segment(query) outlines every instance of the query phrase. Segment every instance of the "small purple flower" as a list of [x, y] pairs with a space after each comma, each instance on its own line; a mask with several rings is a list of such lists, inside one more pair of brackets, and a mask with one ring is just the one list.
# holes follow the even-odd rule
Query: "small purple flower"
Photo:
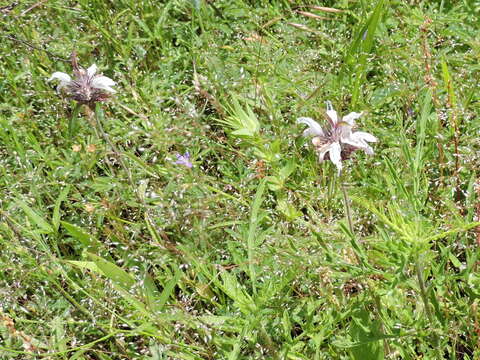
[[190, 160], [190, 155], [188, 151], [183, 155], [179, 154], [176, 155], [177, 159], [178, 160], [173, 163], [179, 165], [183, 165], [189, 168], [192, 168], [193, 166], [192, 162]]

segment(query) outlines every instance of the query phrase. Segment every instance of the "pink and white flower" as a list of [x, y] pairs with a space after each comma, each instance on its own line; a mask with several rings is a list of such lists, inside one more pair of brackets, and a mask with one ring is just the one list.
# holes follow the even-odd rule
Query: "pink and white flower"
[[76, 54], [72, 54], [72, 64], [74, 72], [74, 77], [73, 79], [67, 74], [63, 72], [54, 72], [48, 81], [56, 80], [60, 81], [57, 87], [57, 91], [63, 91], [72, 99], [84, 104], [92, 104], [99, 101], [103, 101], [116, 92], [112, 87], [116, 84], [112, 79], [97, 73], [97, 66], [94, 64], [85, 70], [78, 65]]
[[302, 123], [308, 125], [308, 128], [303, 132], [303, 136], [312, 137], [312, 142], [318, 155], [319, 162], [323, 162], [326, 159], [331, 161], [338, 168], [338, 174], [340, 174], [343, 167], [342, 161], [348, 159], [353, 152], [359, 149], [370, 155], [374, 154], [372, 147], [367, 143], [372, 142], [377, 142], [377, 138], [370, 133], [359, 131], [353, 131], [356, 125], [355, 120], [361, 117], [363, 113], [359, 113], [353, 112], [340, 119], [337, 113], [333, 108], [331, 102], [327, 100], [327, 108], [326, 112], [328, 122], [326, 126], [322, 128], [320, 124], [311, 118], [303, 117], [297, 119], [297, 123]]

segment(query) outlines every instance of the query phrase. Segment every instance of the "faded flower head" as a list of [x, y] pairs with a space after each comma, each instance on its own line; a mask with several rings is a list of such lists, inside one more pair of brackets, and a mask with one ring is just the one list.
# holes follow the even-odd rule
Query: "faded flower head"
[[97, 73], [97, 66], [94, 64], [87, 69], [81, 68], [78, 63], [75, 51], [71, 56], [71, 60], [74, 74], [74, 80], [68, 74], [61, 72], [54, 72], [48, 81], [55, 80], [59, 80], [58, 91], [64, 91], [70, 98], [79, 102], [80, 103], [90, 105], [100, 101], [105, 101], [112, 94], [116, 92], [112, 87], [116, 84], [112, 79]]
[[186, 166], [186, 167], [191, 168], [193, 167], [193, 165], [190, 159], [190, 155], [188, 151], [183, 155], [179, 154], [176, 155], [177, 159], [178, 160], [174, 162], [174, 164]]
[[297, 123], [307, 124], [309, 127], [303, 133], [304, 136], [313, 137], [312, 142], [318, 155], [319, 162], [323, 162], [326, 159], [332, 161], [338, 170], [339, 175], [343, 167], [342, 160], [348, 159], [353, 152], [359, 149], [372, 156], [374, 152], [367, 142], [376, 142], [377, 138], [369, 133], [358, 131], [354, 132], [355, 120], [362, 116], [362, 113], [353, 112], [339, 119], [337, 112], [333, 108], [331, 102], [327, 100], [327, 125], [323, 128], [313, 119], [304, 117], [297, 119]]

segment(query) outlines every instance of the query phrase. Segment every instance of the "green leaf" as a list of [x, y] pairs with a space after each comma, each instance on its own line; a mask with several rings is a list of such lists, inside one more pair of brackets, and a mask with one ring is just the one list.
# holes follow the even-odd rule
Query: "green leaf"
[[78, 116], [80, 112], [80, 110], [82, 106], [81, 104], [76, 104], [76, 105], [72, 112], [71, 118], [69, 119], [68, 130], [68, 137], [71, 138], [77, 133], [78, 133]]
[[81, 244], [86, 248], [90, 250], [97, 249], [101, 246], [100, 242], [94, 238], [84, 230], [76, 225], [64, 221], [60, 221], [63, 227], [71, 237], [80, 241]]
[[163, 290], [160, 296], [156, 301], [155, 309], [159, 310], [163, 309], [163, 308], [172, 294], [175, 287], [181, 278], [183, 274], [179, 269], [176, 269], [174, 276], [171, 280], [168, 281]]
[[233, 97], [232, 102], [228, 107], [229, 116], [225, 119], [217, 120], [220, 124], [225, 125], [231, 130], [230, 134], [240, 138], [249, 139], [250, 141], [254, 140], [259, 135], [260, 123], [252, 109], [245, 100], [242, 105], [237, 97]]
[[[379, 0], [376, 5], [374, 10], [365, 23], [357, 32], [356, 37], [346, 56], [345, 63], [349, 64], [349, 67], [356, 66], [355, 75], [355, 80], [352, 91], [352, 98], [351, 103], [353, 107], [355, 107], [360, 96], [360, 89], [363, 82], [364, 82], [367, 71], [367, 58], [373, 47], [375, 32], [380, 20], [381, 16], [383, 13], [385, 0]], [[351, 69], [346, 70], [351, 74]], [[356, 58], [355, 55], [359, 55]]]
[[303, 214], [302, 212], [297, 210], [294, 205], [290, 203], [287, 199], [278, 199], [277, 204], [277, 209], [288, 219], [286, 220], [292, 221], [302, 216]]
[[54, 209], [52, 216], [52, 222], [55, 232], [58, 232], [60, 224], [60, 208], [61, 204], [66, 198], [70, 190], [70, 186], [68, 184], [62, 191], [56, 201]]
[[80, 261], [66, 260], [65, 262], [75, 266], [82, 269], [91, 271], [96, 273], [101, 274], [101, 270], [98, 267], [95, 262], [91, 261]]
[[480, 222], [469, 222], [471, 223], [462, 224], [459, 226], [453, 229], [434, 235], [430, 236], [425, 239], [425, 241], [435, 241], [439, 240], [448, 236], [455, 235], [455, 234], [468, 231], [472, 229], [480, 226]]
[[297, 166], [296, 162], [292, 159], [288, 161], [287, 161], [286, 165], [281, 168], [279, 172], [279, 174], [284, 181], [294, 172]]
[[256, 277], [254, 253], [255, 251], [255, 240], [258, 236], [257, 237], [258, 217], [260, 207], [263, 201], [263, 192], [264, 194], [267, 179], [265, 177], [260, 183], [257, 190], [252, 206], [249, 229], [248, 228], [247, 246], [249, 266], [249, 269], [252, 286], [254, 293], [256, 290]]
[[50, 234], [55, 232], [53, 227], [43, 218], [24, 202], [20, 200], [15, 201], [19, 207], [20, 206], [26, 214], [29, 219], [33, 222], [40, 228], [42, 232], [46, 234]]
[[381, 341], [372, 341], [372, 339], [378, 335], [381, 335], [379, 331], [380, 325], [378, 321], [372, 321], [370, 318], [370, 313], [363, 309], [360, 309], [351, 316], [353, 321], [350, 330], [350, 334], [352, 338], [361, 344], [350, 349], [354, 359], [359, 360], [363, 360], [367, 359], [372, 360], [380, 360], [384, 359], [383, 345]]
[[142, 302], [138, 300], [132, 292], [132, 289], [136, 283], [135, 279], [125, 271], [116, 265], [88, 252], [87, 255], [94, 261], [66, 261], [69, 263], [80, 268], [89, 270], [98, 274], [105, 276], [111, 280], [115, 288], [125, 300], [131, 303], [134, 307], [137, 310], [144, 316], [149, 318], [152, 317], [152, 313], [148, 312]]
[[160, 293], [151, 275], [147, 273], [145, 276], [143, 283], [144, 283], [144, 292], [146, 299], [147, 305], [155, 312], [161, 310], [155, 305], [157, 305], [156, 300], [160, 297]]
[[105, 260], [100, 257], [90, 253], [87, 253], [88, 257], [92, 259], [96, 265], [105, 276], [111, 280], [116, 285], [128, 291], [134, 286], [136, 282], [135, 279], [124, 270], [116, 265], [110, 262]]
[[222, 289], [225, 293], [228, 296], [234, 301], [237, 308], [245, 315], [257, 312], [257, 309], [255, 303], [250, 295], [246, 292], [242, 286], [238, 281], [235, 276], [231, 275], [226, 271], [222, 271], [220, 274], [223, 284]]

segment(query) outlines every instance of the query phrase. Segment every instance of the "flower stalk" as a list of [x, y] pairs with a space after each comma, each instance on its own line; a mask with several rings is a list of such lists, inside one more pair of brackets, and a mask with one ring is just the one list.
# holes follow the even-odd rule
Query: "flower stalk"
[[354, 252], [357, 263], [363, 266], [365, 265], [365, 262], [360, 255], [361, 254], [361, 248], [357, 241], [357, 239], [355, 235], [353, 222], [350, 204], [350, 202], [345, 184], [341, 181], [341, 189], [343, 194], [345, 211], [345, 216], [346, 216], [350, 232], [352, 245], [355, 251]]
[[104, 130], [102, 125], [102, 121], [104, 118], [104, 114], [99, 104], [96, 104], [95, 110], [93, 113], [89, 107], [89, 114], [94, 117], [96, 128], [97, 130], [105, 141], [110, 147], [114, 153], [120, 164], [126, 173], [127, 174], [128, 180], [133, 189], [136, 189], [134, 184], [132, 175], [130, 170], [128, 166], [126, 165], [120, 152], [117, 148], [115, 144], [111, 141], [109, 136]]
[[[418, 254], [415, 261], [415, 267], [417, 275], [417, 279], [419, 284], [420, 293], [422, 300], [424, 304], [426, 314], [432, 330], [435, 328], [435, 322], [431, 311], [424, 279], [423, 276], [423, 270]], [[435, 350], [436, 348], [438, 359], [443, 358], [442, 352], [440, 348], [440, 343], [438, 335], [435, 333], [433, 333], [433, 339]]]
[[110, 147], [127, 175], [132, 188], [136, 188], [129, 168], [124, 161], [122, 155], [103, 128], [102, 123], [104, 116], [100, 103], [108, 99], [108, 98], [117, 91], [112, 87], [117, 84], [110, 78], [97, 73], [97, 67], [94, 63], [87, 69], [82, 68], [79, 64], [76, 52], [74, 51], [71, 56], [71, 63], [73, 70], [73, 79], [70, 75], [63, 72], [54, 72], [51, 76], [48, 81], [57, 80], [59, 83], [56, 90], [65, 94], [68, 98], [76, 101], [77, 103], [73, 111], [72, 116], [69, 122], [68, 132], [71, 137], [76, 129], [76, 121], [81, 108], [85, 105], [88, 117], [94, 127], [97, 137], [101, 136]]

